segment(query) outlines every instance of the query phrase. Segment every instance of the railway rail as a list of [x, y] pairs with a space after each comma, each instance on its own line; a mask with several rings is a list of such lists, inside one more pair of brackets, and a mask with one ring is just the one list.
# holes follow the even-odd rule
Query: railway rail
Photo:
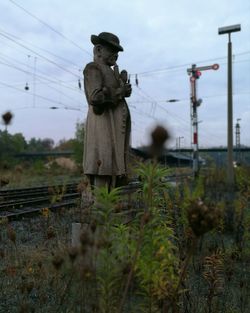
[[[42, 186], [29, 188], [9, 189], [0, 189], [0, 218], [6, 217], [9, 219], [15, 219], [27, 215], [40, 212], [42, 209], [46, 208], [53, 210], [65, 207], [71, 207], [77, 205], [77, 203], [81, 201], [81, 193], [78, 189], [78, 182], [74, 182], [76, 181], [66, 184]], [[138, 190], [141, 185], [140, 181], [135, 181], [120, 189], [122, 195], [130, 194]], [[182, 179], [190, 176], [190, 174], [184, 174], [176, 176], [176, 175], [166, 177], [166, 181], [174, 183]]]
[[16, 218], [29, 214], [41, 211], [44, 208], [54, 209], [62, 207], [67, 207], [75, 205], [77, 201], [80, 197], [80, 194], [77, 189], [78, 184], [76, 182], [72, 182], [72, 183], [56, 185], [51, 185], [28, 188], [8, 189], [0, 190], [0, 217], [8, 217], [9, 219]]

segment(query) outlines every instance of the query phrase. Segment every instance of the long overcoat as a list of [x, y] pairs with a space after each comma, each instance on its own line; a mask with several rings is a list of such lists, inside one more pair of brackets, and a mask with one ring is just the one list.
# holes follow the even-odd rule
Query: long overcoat
[[131, 126], [131, 122], [129, 110], [125, 99], [121, 94], [121, 87], [119, 79], [115, 75], [113, 69], [108, 65], [91, 62], [85, 68], [83, 72], [84, 76], [84, 84], [85, 92], [88, 103], [88, 110], [87, 119], [85, 125], [84, 151], [83, 164], [84, 174], [97, 175], [114, 175], [118, 176], [127, 174], [127, 164], [128, 160]]

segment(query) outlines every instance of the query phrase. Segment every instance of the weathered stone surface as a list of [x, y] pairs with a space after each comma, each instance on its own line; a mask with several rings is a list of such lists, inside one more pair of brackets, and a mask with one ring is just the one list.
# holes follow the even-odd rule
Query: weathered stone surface
[[90, 177], [92, 185], [96, 185], [95, 182], [100, 181], [95, 177], [102, 177], [101, 181], [101, 185], [114, 185], [114, 181], [117, 176], [127, 176], [127, 167], [129, 148], [131, 125], [130, 113], [125, 98], [130, 96], [132, 91], [128, 78], [127, 72], [124, 69], [120, 74], [116, 62], [118, 58], [118, 52], [123, 50], [118, 37], [113, 34], [104, 32], [98, 35], [92, 35], [91, 40], [94, 45], [94, 61], [86, 65], [83, 72], [84, 76], [84, 88], [89, 107], [85, 128], [84, 153], [84, 158], [83, 163], [84, 173]]

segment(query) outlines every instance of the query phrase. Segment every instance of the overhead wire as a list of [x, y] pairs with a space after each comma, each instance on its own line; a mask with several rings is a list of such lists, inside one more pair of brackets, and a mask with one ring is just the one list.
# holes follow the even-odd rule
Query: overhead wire
[[[187, 123], [189, 127], [189, 123], [186, 120], [182, 119], [178, 116], [175, 116], [166, 110], [164, 108], [165, 107], [160, 107], [162, 108], [168, 113], [168, 115], [172, 115], [175, 119], [179, 118], [181, 123], [185, 125], [183, 126], [186, 128], [182, 128], [186, 134], [187, 130], [185, 129], [187, 128], [187, 124], [186, 126]], [[155, 104], [156, 105], [160, 105], [155, 100], [139, 87], [138, 89], [147, 97], [151, 100], [150, 103], [153, 101]], [[156, 118], [153, 119], [157, 120]]]
[[23, 11], [30, 16], [38, 21], [49, 29], [53, 32], [55, 33], [69, 42], [73, 45], [81, 50], [86, 53], [90, 55], [92, 55], [88, 51], [80, 46], [72, 40], [66, 36], [62, 33], [57, 30], [46, 22], [29, 11], [22, 6], [18, 4], [14, 1], [13, 0], [9, 0], [10, 2]]
[[12, 37], [17, 40], [22, 42], [28, 44], [28, 45], [45, 52], [56, 58], [60, 59], [60, 60], [70, 64], [79, 69], [79, 65], [78, 65], [70, 60], [60, 56], [48, 50], [33, 44], [33, 43], [26, 41], [15, 35], [8, 32], [7, 32], [1, 28], [0, 27], [0, 31], [7, 35], [8, 36]]
[[[223, 56], [225, 57], [217, 57], [209, 59], [201, 60], [195, 62], [191, 62], [173, 66], [165, 67], [151, 70], [140, 72], [132, 73], [129, 75], [134, 76], [138, 75], [143, 76], [149, 74], [160, 72], [169, 71], [184, 68], [194, 63], [197, 64], [201, 64], [207, 62], [216, 61], [224, 59], [227, 59], [227, 56]], [[250, 54], [250, 51], [245, 51], [243, 52], [234, 54], [234, 56], [239, 56], [243, 55]]]
[[[202, 99], [216, 98], [219, 97], [225, 97], [228, 95], [225, 93], [223, 94], [218, 94], [212, 95], [202, 96]], [[139, 104], [150, 103], [153, 101], [149, 99], [147, 101], [147, 99], [145, 100], [134, 100], [130, 101], [130, 104]], [[236, 96], [244, 94], [250, 94], [250, 90], [243, 90], [245, 91], [233, 92], [233, 95]], [[177, 99], [173, 102], [190, 102], [190, 98], [183, 98], [181, 99]], [[170, 102], [171, 104], [171, 101], [160, 99], [159, 100], [155, 100], [156, 103], [166, 103]]]
[[[48, 62], [52, 63], [57, 66], [64, 70], [69, 71], [66, 69], [61, 67], [63, 66], [59, 65], [53, 61], [52, 61], [45, 57], [40, 55], [40, 57], [42, 57], [42, 58], [47, 60]], [[38, 56], [37, 52], [36, 52], [28, 48], [21, 44], [20, 45], [26, 49], [28, 49], [33, 52], [36, 53]], [[249, 52], [246, 52], [242, 53], [237, 54], [239, 55], [247, 54]], [[71, 72], [70, 73], [77, 77], [78, 77], [80, 76], [75, 74]], [[8, 37], [8, 36], [7, 34], [7, 39], [12, 40], [12, 39]], [[16, 43], [18, 43], [15, 40], [13, 41]], [[13, 36], [14, 36], [17, 38], [15, 35], [10, 35]], [[60, 58], [59, 56], [56, 57]], [[66, 60], [69, 62], [71, 61]], [[172, 68], [174, 68], [173, 66]], [[171, 69], [170, 67], [169, 69]], [[146, 73], [145, 71], [144, 73]]]
[[[92, 55], [85, 49], [84, 49], [72, 40], [57, 30], [46, 22], [29, 11], [19, 4], [12, 0], [8, 0], [17, 7], [22, 10], [27, 14], [38, 21], [52, 31], [63, 38], [68, 41], [75, 46], [90, 55]], [[163, 68], [147, 71], [136, 73], [130, 75], [134, 75], [137, 77], [138, 74], [143, 75], [150, 73], [160, 72], [163, 71], [175, 69], [180, 68], [185, 66], [189, 66], [191, 62], [189, 63], [188, 63], [176, 66], [166, 67], [168, 68]], [[201, 63], [218, 60], [227, 58], [225, 57], [220, 57], [197, 61], [194, 63]], [[241, 53], [235, 54], [233, 55], [242, 55], [249, 54], [250, 52], [250, 51], [246, 51]]]
[[[78, 93], [79, 95], [79, 89], [76, 87], [71, 87], [67, 85], [66, 85], [64, 81], [52, 79], [47, 77], [46, 75], [44, 78], [44, 74], [40, 75], [36, 73], [36, 77], [38, 77], [49, 82], [53, 84], [62, 85], [63, 87], [71, 90]], [[4, 57], [0, 56], [0, 59], [3, 59], [5, 62], [8, 62], [8, 63], [1, 62], [0, 63], [1, 64], [9, 67], [14, 69], [25, 73], [28, 74], [32, 75], [32, 72], [29, 71], [21, 68], [13, 64], [9, 63], [10, 61], [9, 62], [7, 57], [7, 61], [6, 61], [6, 57]], [[20, 62], [16, 61], [17, 63], [25, 65], [23, 62]], [[39, 73], [44, 73], [40, 70], [38, 70]], [[28, 67], [31, 68], [29, 65]], [[0, 54], [2, 54], [1, 52]], [[27, 65], [25, 66], [27, 67]]]
[[[15, 90], [26, 94], [30, 96], [34, 96], [35, 95], [31, 92], [28, 92], [23, 89], [18, 89], [20, 88], [15, 87], [4, 82], [0, 81], [0, 84], [4, 86]], [[43, 100], [53, 103], [53, 104], [62, 105], [64, 106], [64, 108], [68, 107], [67, 105], [61, 102], [57, 101], [54, 100], [44, 96], [37, 94], [35, 94], [36, 97]]]
[[[84, 104], [80, 102], [64, 93], [56, 88], [49, 85], [45, 83], [45, 85], [53, 90], [54, 90], [60, 94], [58, 95], [63, 95], [64, 97], [70, 99], [72, 103], [73, 102], [81, 106]], [[17, 89], [17, 90], [21, 90], [16, 87], [12, 85], [2, 82], [2, 85], [5, 84], [4, 86], [8, 85], [9, 88], [10, 86]], [[37, 95], [36, 91], [34, 90], [33, 94], [32, 92], [33, 98], [34, 100], [37, 96], [41, 98], [41, 96]], [[30, 91], [23, 91], [26, 93], [30, 93]], [[60, 101], [55, 102], [59, 104], [62, 102]], [[36, 75], [36, 79], [41, 80], [37, 77]], [[1, 61], [0, 64], [3, 64]]]
[[[28, 14], [32, 16], [32, 17], [36, 19], [43, 24], [64, 38], [68, 40], [69, 39], [61, 33], [56, 30], [48, 24], [43, 21], [28, 11], [24, 8], [19, 5], [13, 1], [12, 0], [8, 0], [17, 6]], [[157, 70], [155, 71], [151, 71], [140, 73], [138, 74], [142, 74], [159, 71], [159, 70]], [[163, 107], [161, 107], [161, 108], [169, 114], [169, 112]], [[210, 60], [206, 60], [204, 61], [199, 61], [200, 63], [205, 62]], [[161, 71], [168, 70], [166, 69], [160, 69], [160, 72]], [[81, 49], [82, 48], [77, 45], [79, 49], [80, 48]], [[155, 101], [154, 99], [154, 103], [158, 103]], [[69, 40], [71, 42], [72, 44], [72, 40]], [[88, 53], [86, 50], [84, 51]], [[191, 65], [189, 64], [191, 63], [187, 64], [187, 65]], [[185, 65], [181, 65], [184, 66], [186, 66]], [[179, 68], [181, 67], [179, 66], [178, 66]], [[139, 73], [135, 74], [136, 75]]]
[[80, 76], [78, 75], [77, 75], [71, 71], [63, 67], [52, 60], [44, 56], [32, 49], [31, 49], [24, 45], [18, 42], [12, 38], [0, 32], [0, 35], [8, 39], [13, 42], [14, 42], [18, 45], [21, 46], [29, 51], [30, 51], [36, 55], [37, 55], [43, 59], [59, 68], [64, 71], [69, 73], [74, 76], [78, 78]]
[[[156, 101], [149, 95], [139, 87], [138, 89], [146, 96], [152, 101], [152, 100], [164, 111], [169, 115], [173, 117], [175, 119], [179, 120], [179, 122], [185, 125], [185, 128], [187, 123], [190, 127], [190, 122], [189, 122], [186, 120], [173, 113], [168, 111], [167, 109], [166, 111], [166, 108], [159, 104], [158, 101]], [[215, 138], [214, 134], [212, 134], [213, 138]], [[204, 135], [208, 138], [207, 134]]]
[[[145, 99], [146, 98], [147, 100], [147, 97], [150, 98], [150, 101], [147, 102], [152, 102], [152, 100], [155, 104], [156, 103], [160, 102], [155, 100], [144, 92], [144, 95], [146, 95]], [[170, 115], [174, 116], [174, 117], [175, 118], [180, 119], [180, 117], [176, 116], [175, 116], [163, 107], [161, 105], [160, 107]], [[141, 111], [137, 113], [142, 114], [143, 114], [148, 117], [151, 118], [153, 117], [154, 118], [152, 115], [148, 114], [147, 114], [144, 112]], [[21, 71], [28, 72], [24, 70], [23, 70]], [[55, 83], [54, 81], [51, 82]], [[21, 70], [20, 67], [19, 70]], [[59, 92], [58, 89], [57, 91]], [[216, 95], [219, 96], [221, 95]], [[43, 77], [42, 79], [44, 79]], [[221, 96], [223, 96], [222, 94]], [[212, 97], [211, 95], [210, 97]], [[203, 98], [205, 98], [204, 96]], [[184, 98], [183, 100], [185, 100]], [[142, 89], [141, 90], [142, 92]], [[34, 93], [33, 94], [34, 96]], [[182, 123], [182, 120], [181, 121]]]

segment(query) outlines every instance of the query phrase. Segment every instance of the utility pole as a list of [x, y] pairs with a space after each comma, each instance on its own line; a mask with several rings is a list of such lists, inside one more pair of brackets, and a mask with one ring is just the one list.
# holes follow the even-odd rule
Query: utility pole
[[202, 99], [197, 99], [197, 89], [196, 80], [200, 78], [201, 74], [201, 71], [209, 70], [211, 69], [216, 70], [219, 68], [219, 64], [215, 64], [208, 66], [196, 67], [196, 64], [193, 64], [192, 67], [187, 69], [187, 74], [192, 76], [190, 77], [191, 89], [191, 121], [193, 137], [192, 139], [193, 149], [193, 171], [194, 177], [197, 177], [199, 173], [199, 156], [198, 135], [198, 116], [197, 107], [201, 105], [202, 101]]
[[218, 33], [219, 35], [228, 34], [228, 99], [227, 97], [228, 103], [228, 136], [227, 140], [228, 144], [228, 155], [227, 176], [227, 181], [229, 189], [233, 188], [234, 182], [233, 161], [233, 107], [232, 86], [232, 50], [231, 33], [233, 32], [237, 32], [241, 30], [241, 26], [242, 25], [239, 24], [235, 25], [218, 28]]

